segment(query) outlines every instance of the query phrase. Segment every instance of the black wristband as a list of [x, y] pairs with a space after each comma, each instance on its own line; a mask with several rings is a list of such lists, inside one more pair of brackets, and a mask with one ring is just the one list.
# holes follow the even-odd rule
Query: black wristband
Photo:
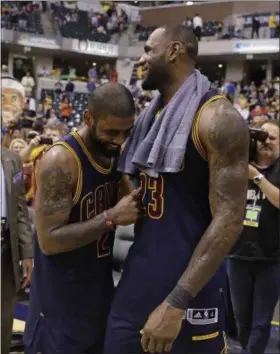
[[193, 296], [185, 289], [180, 285], [178, 283], [177, 285], [173, 290], [168, 296], [166, 299], [166, 300], [170, 305], [174, 307], [182, 310], [186, 310], [190, 301], [193, 299]]

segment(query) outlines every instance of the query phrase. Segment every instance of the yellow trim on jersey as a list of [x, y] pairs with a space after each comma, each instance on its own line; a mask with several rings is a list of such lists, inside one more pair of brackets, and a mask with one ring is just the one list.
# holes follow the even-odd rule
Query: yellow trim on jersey
[[228, 348], [226, 344], [225, 346], [221, 352], [221, 354], [228, 354]]
[[101, 166], [95, 161], [93, 159], [89, 151], [82, 140], [80, 136], [77, 132], [72, 132], [70, 133], [77, 141], [88, 158], [93, 167], [99, 172], [103, 174], [110, 174], [112, 170], [114, 162], [114, 159], [111, 159], [111, 163], [109, 168], [108, 169]]
[[206, 340], [213, 339], [219, 336], [219, 331], [206, 335], [192, 336], [192, 340], [195, 341], [202, 341]]
[[224, 345], [224, 347], [221, 353], [222, 354], [228, 354], [228, 343], [226, 335], [224, 331], [223, 330]]
[[80, 197], [82, 189], [82, 173], [83, 173], [82, 169], [81, 162], [77, 154], [73, 148], [66, 142], [62, 141], [58, 141], [51, 146], [62, 146], [64, 147], [72, 154], [76, 161], [78, 165], [78, 179], [74, 196], [72, 200], [73, 206], [76, 205]]
[[226, 97], [222, 95], [215, 95], [205, 102], [198, 111], [194, 119], [194, 121], [192, 129], [192, 138], [195, 146], [197, 150], [203, 159], [207, 161], [208, 160], [207, 156], [207, 152], [205, 150], [201, 141], [199, 137], [198, 130], [201, 114], [205, 107], [206, 107], [212, 102], [222, 98], [222, 99], [226, 99]]

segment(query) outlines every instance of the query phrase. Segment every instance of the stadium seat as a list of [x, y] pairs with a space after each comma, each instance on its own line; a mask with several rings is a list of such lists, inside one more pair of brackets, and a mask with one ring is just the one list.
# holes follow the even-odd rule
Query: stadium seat
[[[88, 94], [84, 93], [75, 92], [74, 95], [73, 102], [72, 100], [73, 110], [68, 123], [69, 128], [72, 128], [80, 125], [82, 121], [83, 117], [83, 113], [87, 106], [88, 102]], [[54, 95], [54, 90], [48, 89], [42, 89], [41, 94], [41, 102], [43, 103], [46, 97], [50, 97], [52, 100], [52, 106], [56, 111], [59, 117], [60, 115], [60, 105], [61, 101], [60, 98]]]
[[[5, 28], [10, 30], [13, 29], [21, 32], [25, 32], [33, 34], [42, 34], [44, 33], [41, 21], [41, 17], [40, 13], [36, 7], [36, 5], [33, 9], [33, 12], [25, 12], [26, 19], [27, 23], [25, 28], [19, 28], [19, 20], [22, 15], [19, 10], [17, 14], [13, 15], [12, 12], [4, 14], [1, 15], [1, 28]], [[19, 9], [23, 8], [21, 2], [10, 2], [11, 6], [14, 4], [16, 5], [18, 9]], [[6, 3], [5, 7], [8, 7], [9, 3], [8, 4]]]
[[81, 40], [88, 40], [98, 42], [106, 43], [110, 40], [111, 36], [108, 34], [97, 33], [99, 32], [90, 25], [89, 26], [88, 17], [88, 12], [80, 10], [76, 10], [77, 22], [72, 21], [67, 23], [65, 20], [66, 16], [73, 14], [73, 10], [64, 7], [58, 6], [54, 6], [56, 18], [58, 19], [60, 32], [63, 37], [68, 38], [73, 38]]

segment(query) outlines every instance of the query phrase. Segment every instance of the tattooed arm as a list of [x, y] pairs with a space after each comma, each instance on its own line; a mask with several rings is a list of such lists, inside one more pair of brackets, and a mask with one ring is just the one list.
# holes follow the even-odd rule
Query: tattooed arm
[[201, 239], [194, 252], [186, 270], [178, 282], [176, 294], [181, 291], [187, 302], [187, 296], [195, 297], [198, 293], [214, 275], [224, 258], [230, 250], [237, 240], [242, 229], [242, 224], [244, 213], [248, 180], [248, 172], [249, 132], [244, 120], [228, 101], [223, 100], [219, 100], [212, 103], [207, 106], [202, 113], [199, 125], [199, 134], [202, 142], [208, 154], [210, 178], [209, 200], [213, 218], [211, 223]]
[[103, 215], [98, 216], [85, 222], [68, 224], [68, 220], [72, 206], [72, 200], [75, 190], [78, 177], [78, 167], [76, 162], [70, 153], [64, 148], [60, 146], [55, 146], [45, 154], [38, 167], [36, 175], [37, 189], [35, 203], [36, 226], [39, 244], [43, 253], [50, 255], [70, 251], [84, 246], [99, 238], [106, 230], [106, 225]]
[[224, 258], [235, 243], [242, 229], [242, 222], [246, 200], [248, 178], [249, 142], [249, 131], [243, 119], [227, 100], [218, 100], [206, 106], [201, 115], [198, 132], [202, 143], [207, 151], [210, 175], [209, 188], [209, 198], [212, 214], [212, 221], [199, 242], [186, 269], [173, 290], [167, 297], [151, 314], [141, 332], [142, 336], [141, 343], [144, 351], [152, 353], [157, 352], [170, 352], [173, 344], [181, 329], [183, 314], [190, 302], [209, 281], [213, 277]]
[[[37, 188], [35, 204], [36, 226], [39, 245], [43, 253], [47, 255], [52, 255], [71, 251], [75, 249], [80, 248], [96, 240], [106, 232], [108, 231], [103, 213], [83, 222], [68, 224], [68, 220], [71, 212], [73, 195], [74, 195], [78, 178], [78, 166], [72, 155], [63, 147], [59, 146], [55, 146], [45, 154], [38, 167], [36, 176]], [[111, 219], [115, 224], [124, 225], [135, 222], [138, 216], [138, 207], [133, 195], [129, 195], [118, 203], [115, 207], [107, 211]]]

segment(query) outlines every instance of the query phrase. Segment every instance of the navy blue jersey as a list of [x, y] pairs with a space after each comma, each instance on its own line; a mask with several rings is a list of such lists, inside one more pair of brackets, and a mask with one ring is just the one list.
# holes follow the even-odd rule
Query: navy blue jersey
[[[202, 109], [211, 102], [225, 97], [217, 94], [217, 90], [211, 90], [206, 94], [201, 103], [193, 124], [192, 131], [188, 139], [184, 161], [180, 172], [162, 174], [157, 178], [152, 178], [143, 173], [139, 173], [139, 181], [142, 187], [144, 205], [146, 209], [146, 216], [137, 222], [135, 226], [135, 242], [131, 247], [125, 264], [123, 274], [112, 307], [112, 314], [120, 317], [141, 329], [150, 314], [167, 296], [172, 290], [185, 270], [195, 249], [212, 219], [209, 203], [209, 170], [206, 153], [198, 135], [198, 125]], [[216, 310], [221, 304], [221, 293], [225, 278], [224, 269], [220, 269], [216, 274], [190, 304], [190, 308], [186, 314], [189, 322], [202, 323], [204, 316], [210, 316], [204, 323], [217, 322], [218, 311]]]
[[[112, 250], [114, 238], [114, 232], [108, 232], [94, 242], [88, 245], [69, 252], [51, 256], [45, 256], [39, 248], [37, 237], [35, 237], [34, 268], [31, 290], [30, 314], [30, 325], [27, 321], [27, 327], [36, 325], [32, 319], [32, 312], [39, 312], [46, 322], [51, 324], [51, 327], [57, 328], [61, 334], [73, 339], [78, 338], [82, 342], [94, 338], [94, 327], [107, 315], [113, 294], [112, 267]], [[112, 158], [111, 168], [106, 169], [101, 167], [93, 159], [77, 132], [68, 135], [54, 145], [60, 145], [72, 153], [79, 167], [78, 180], [76, 190], [73, 196], [73, 204], [68, 224], [79, 223], [92, 218], [115, 205], [117, 201], [121, 175], [116, 168], [116, 164]]]

